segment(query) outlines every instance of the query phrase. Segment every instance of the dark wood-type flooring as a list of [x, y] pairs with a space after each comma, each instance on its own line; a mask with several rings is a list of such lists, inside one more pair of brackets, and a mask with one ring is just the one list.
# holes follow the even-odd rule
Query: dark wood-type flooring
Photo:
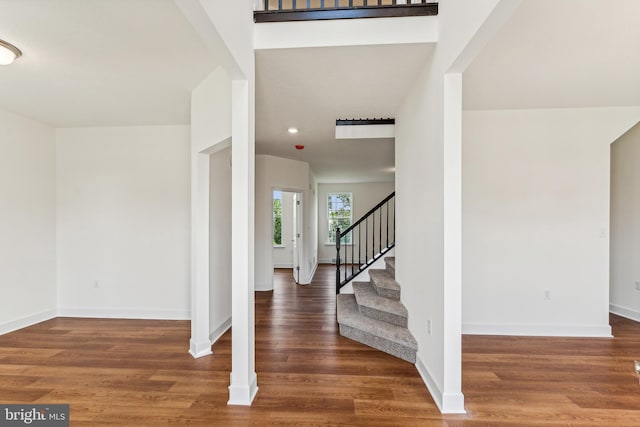
[[633, 358], [640, 359], [640, 325], [616, 316], [610, 317], [616, 339], [580, 339], [464, 336], [463, 340], [463, 386], [468, 414], [441, 416], [413, 365], [339, 336], [335, 320], [334, 269], [321, 265], [311, 286], [296, 286], [290, 278], [290, 270], [277, 270], [275, 291], [256, 295], [256, 368], [260, 390], [252, 407], [227, 406], [230, 365], [230, 333], [225, 334], [214, 346], [214, 355], [195, 360], [187, 353], [190, 330], [188, 321], [103, 320], [58, 318], [0, 337], [0, 403], [70, 403], [72, 426], [122, 425], [135, 426], [168, 424], [222, 426], [305, 425], [382, 426], [529, 426], [541, 425], [640, 426], [640, 386], [633, 370]]

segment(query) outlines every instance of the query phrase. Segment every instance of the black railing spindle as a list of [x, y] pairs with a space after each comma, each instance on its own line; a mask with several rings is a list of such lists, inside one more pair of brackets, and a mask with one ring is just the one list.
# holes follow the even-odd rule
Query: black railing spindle
[[358, 268], [359, 270], [362, 268], [361, 251], [361, 224], [358, 224]]
[[387, 204], [386, 207], [386, 242], [388, 246], [389, 240], [389, 204]]
[[372, 220], [372, 259], [375, 252], [375, 234], [376, 229], [375, 224], [375, 211], [374, 211], [371, 216]]
[[336, 293], [339, 293], [339, 284], [341, 283], [340, 264], [340, 227], [336, 228], [336, 282], [337, 284]]

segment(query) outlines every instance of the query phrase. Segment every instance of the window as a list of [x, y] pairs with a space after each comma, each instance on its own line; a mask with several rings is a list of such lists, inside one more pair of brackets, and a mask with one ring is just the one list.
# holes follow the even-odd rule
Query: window
[[[328, 234], [328, 243], [335, 243], [336, 239], [336, 228], [339, 227], [341, 231], [345, 230], [352, 224], [352, 193], [329, 193], [327, 201]], [[351, 236], [347, 235], [340, 241], [343, 243], [351, 243]]]
[[273, 246], [282, 246], [282, 191], [274, 191], [272, 199], [273, 203]]

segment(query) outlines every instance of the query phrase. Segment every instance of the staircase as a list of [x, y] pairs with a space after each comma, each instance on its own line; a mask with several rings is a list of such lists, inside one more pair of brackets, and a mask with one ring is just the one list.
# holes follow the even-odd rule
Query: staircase
[[385, 257], [386, 269], [369, 269], [370, 282], [353, 282], [354, 294], [337, 294], [337, 318], [340, 328], [341, 335], [372, 347], [412, 363], [416, 362], [417, 342], [407, 328], [407, 310], [400, 301], [400, 286], [395, 280], [395, 257]]

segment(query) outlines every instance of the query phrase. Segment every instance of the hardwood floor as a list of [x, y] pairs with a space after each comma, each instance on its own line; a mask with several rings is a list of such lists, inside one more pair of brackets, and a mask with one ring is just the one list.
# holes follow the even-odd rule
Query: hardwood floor
[[610, 317], [616, 339], [581, 339], [463, 336], [463, 388], [468, 414], [441, 416], [413, 365], [339, 336], [335, 319], [334, 269], [321, 265], [311, 286], [296, 286], [290, 278], [290, 270], [277, 270], [275, 292], [256, 293], [256, 368], [260, 390], [252, 407], [227, 406], [230, 365], [230, 333], [225, 334], [214, 346], [212, 356], [194, 360], [188, 353], [189, 321], [108, 320], [59, 318], [0, 337], [0, 403], [71, 403], [71, 426], [123, 425], [136, 426], [164, 424], [230, 426], [293, 425], [394, 426], [530, 426], [541, 425], [640, 426], [640, 386], [633, 370], [633, 359], [640, 359], [640, 324], [615, 316]]

